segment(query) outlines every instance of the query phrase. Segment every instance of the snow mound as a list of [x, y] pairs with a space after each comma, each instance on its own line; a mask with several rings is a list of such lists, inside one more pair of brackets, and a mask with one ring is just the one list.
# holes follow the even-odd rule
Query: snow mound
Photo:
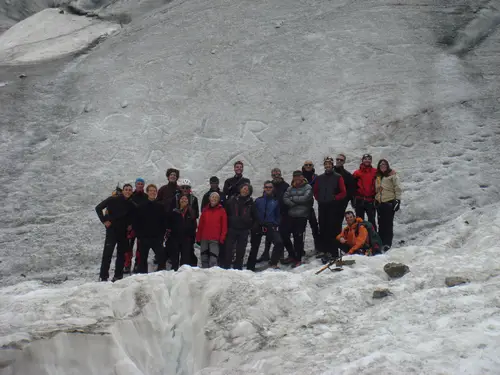
[[117, 31], [121, 27], [113, 23], [101, 21], [86, 17], [82, 17], [66, 13], [60, 14], [58, 9], [46, 9], [16, 24], [0, 36], [0, 64], [12, 64], [38, 62], [62, 57], [82, 51], [92, 46], [101, 38]]
[[[47, 288], [35, 282], [28, 282], [2, 289], [0, 297], [0, 345], [4, 350], [0, 353], [1, 375], [61, 374], [104, 375], [175, 374], [179, 375], [280, 374], [452, 374], [465, 373], [473, 375], [498, 374], [500, 341], [500, 297], [500, 268], [498, 238], [500, 234], [500, 212], [497, 206], [464, 215], [447, 224], [446, 231], [436, 231], [428, 246], [400, 248], [377, 258], [355, 257], [356, 265], [338, 273], [314, 274], [319, 262], [289, 272], [269, 271], [256, 274], [246, 271], [201, 270], [184, 267], [179, 273], [167, 272], [134, 276], [115, 283], [93, 283]], [[408, 264], [411, 272], [400, 279], [390, 281], [383, 269], [384, 264], [393, 261]], [[447, 276], [467, 276], [472, 283], [448, 289], [443, 282]], [[390, 288], [392, 295], [382, 300], [372, 300], [372, 291], [381, 287]]]

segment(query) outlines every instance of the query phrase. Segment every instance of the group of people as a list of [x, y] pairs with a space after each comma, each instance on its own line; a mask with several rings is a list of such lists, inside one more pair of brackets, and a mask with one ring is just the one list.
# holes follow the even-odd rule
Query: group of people
[[[99, 279], [107, 282], [114, 248], [118, 247], [113, 282], [131, 271], [134, 243], [137, 241], [134, 272], [148, 273], [148, 253], [153, 250], [159, 270], [165, 270], [168, 259], [174, 271], [184, 264], [199, 266], [194, 250], [195, 242], [200, 246], [201, 266], [242, 269], [248, 241], [250, 236], [250, 251], [246, 266], [247, 270], [255, 270], [258, 262], [267, 261], [272, 268], [279, 268], [280, 263], [296, 267], [302, 264], [306, 226], [310, 224], [316, 253], [325, 263], [342, 252], [349, 254], [371, 254], [388, 250], [392, 247], [394, 214], [399, 210], [402, 191], [397, 173], [391, 169], [388, 161], [382, 158], [375, 169], [372, 165], [372, 155], [362, 155], [360, 168], [351, 174], [344, 167], [346, 156], [340, 153], [336, 158], [326, 157], [323, 161], [324, 173], [317, 175], [312, 161], [305, 161], [301, 170], [294, 171], [291, 184], [286, 183], [279, 168], [272, 169], [270, 180], [265, 181], [262, 195], [254, 200], [252, 196], [253, 190], [249, 179], [243, 176], [244, 166], [240, 160], [234, 163], [234, 176], [226, 180], [221, 191], [217, 176], [209, 178], [210, 187], [201, 200], [201, 214], [197, 197], [192, 193], [190, 180], [180, 177], [180, 171], [171, 167], [165, 172], [168, 182], [159, 189], [153, 184], [146, 185], [143, 178], [135, 180], [135, 191], [131, 184], [124, 185], [96, 206], [97, 215], [107, 229]], [[370, 242], [370, 233], [378, 229], [383, 249], [375, 249]], [[262, 237], [266, 237], [264, 253], [257, 259]], [[315, 199], [318, 206], [318, 217], [313, 207]], [[350, 202], [355, 211], [346, 211]], [[342, 224], [345, 218], [348, 225], [343, 229]], [[284, 259], [284, 249], [289, 255]]]

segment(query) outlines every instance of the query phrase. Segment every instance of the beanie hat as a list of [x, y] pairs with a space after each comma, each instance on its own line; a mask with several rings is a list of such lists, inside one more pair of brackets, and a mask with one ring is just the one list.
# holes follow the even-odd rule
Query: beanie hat
[[145, 184], [145, 180], [141, 177], [138, 177], [135, 181], [136, 185], [138, 182], [143, 182], [141, 183]]
[[209, 179], [210, 184], [219, 184], [219, 178], [217, 176], [214, 176], [210, 177], [210, 181]]
[[372, 156], [369, 154], [365, 154], [363, 155], [361, 160], [368, 159], [372, 160]]
[[168, 178], [171, 173], [175, 173], [177, 177], [178, 180], [180, 176], [179, 170], [174, 168], [168, 168], [166, 172], [166, 177]]
[[323, 164], [324, 164], [328, 162], [334, 164], [334, 161], [332, 157], [328, 156], [324, 158]]
[[297, 170], [293, 172], [293, 177], [302, 176], [303, 176], [303, 175], [302, 171], [298, 170]]
[[219, 200], [220, 201], [221, 199], [220, 194], [217, 192], [212, 192], [209, 196], [209, 198], [212, 198], [212, 196], [216, 196]]

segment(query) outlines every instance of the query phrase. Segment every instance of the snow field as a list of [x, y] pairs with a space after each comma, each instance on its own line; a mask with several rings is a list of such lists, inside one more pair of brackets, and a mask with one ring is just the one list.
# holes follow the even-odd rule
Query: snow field
[[[3, 336], [0, 343], [7, 351], [2, 353], [2, 362], [13, 360], [0, 374], [65, 374], [70, 368], [73, 374], [207, 374], [432, 374], [496, 374], [500, 364], [497, 354], [500, 334], [499, 297], [500, 285], [497, 237], [500, 233], [500, 214], [497, 206], [460, 216], [429, 238], [427, 245], [396, 248], [384, 256], [368, 257], [353, 256], [357, 263], [341, 272], [313, 275], [320, 265], [318, 260], [291, 272], [269, 271], [255, 274], [247, 271], [202, 270], [183, 267], [179, 273], [167, 272], [132, 276], [114, 284], [90, 283], [78, 285], [69, 281], [61, 287], [44, 287], [38, 283], [28, 282], [5, 288], [0, 299]], [[382, 267], [389, 261], [408, 264], [411, 272], [400, 279], [389, 280]], [[444, 277], [457, 275], [470, 278], [472, 283], [451, 288], [444, 286]], [[379, 287], [388, 287], [394, 295], [381, 300], [372, 299], [372, 291]]]

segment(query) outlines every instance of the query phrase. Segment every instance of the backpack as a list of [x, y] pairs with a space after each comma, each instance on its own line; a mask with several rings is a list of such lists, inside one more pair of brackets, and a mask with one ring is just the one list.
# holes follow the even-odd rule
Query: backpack
[[381, 254], [382, 252], [383, 244], [380, 236], [375, 230], [372, 224], [368, 221], [363, 221], [360, 223], [358, 223], [355, 232], [356, 238], [359, 233], [359, 227], [364, 226], [368, 233], [368, 245], [370, 249], [371, 254], [366, 254], [368, 255]]

